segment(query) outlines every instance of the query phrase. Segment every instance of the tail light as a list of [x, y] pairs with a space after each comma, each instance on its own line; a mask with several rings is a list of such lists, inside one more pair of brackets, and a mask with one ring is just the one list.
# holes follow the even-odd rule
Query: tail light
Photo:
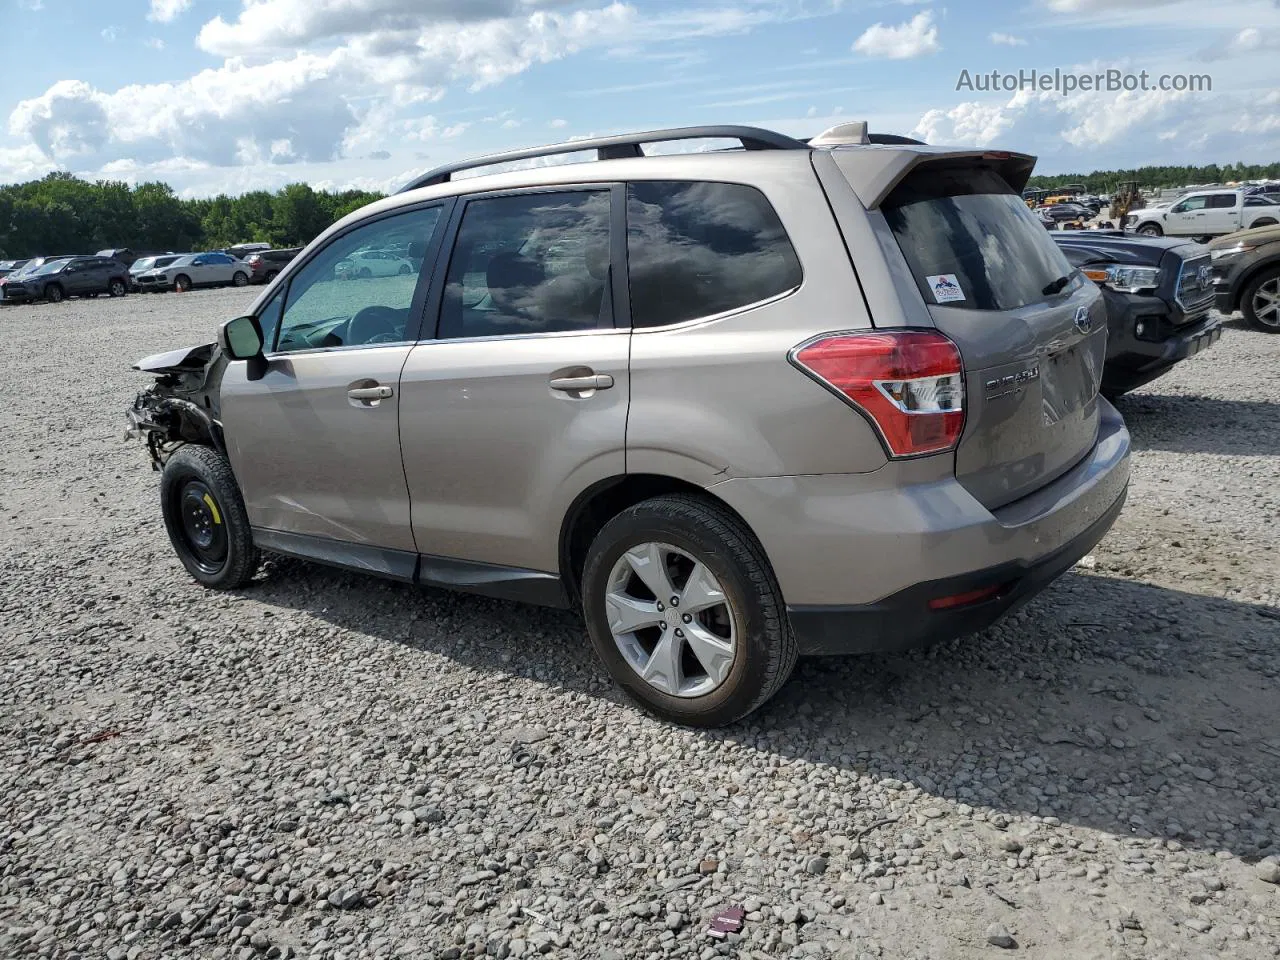
[[877, 429], [891, 457], [900, 458], [940, 452], [955, 448], [964, 427], [964, 383], [960, 352], [953, 342], [938, 332], [924, 329], [827, 334], [796, 347], [790, 356], [794, 364], [867, 415]]

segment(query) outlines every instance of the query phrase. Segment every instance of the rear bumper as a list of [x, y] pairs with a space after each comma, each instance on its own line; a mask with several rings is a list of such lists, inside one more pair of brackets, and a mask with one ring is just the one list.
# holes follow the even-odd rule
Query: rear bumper
[[[1105, 536], [1119, 514], [1125, 499], [1124, 493], [1088, 528], [1056, 551], [1033, 561], [1017, 560], [958, 576], [915, 585], [876, 603], [858, 606], [788, 606], [788, 613], [802, 655], [848, 654], [902, 651], [981, 631], [1012, 610], [1024, 604], [1077, 563]], [[948, 610], [932, 610], [928, 604], [933, 598], [955, 596], [995, 586], [1001, 587], [991, 599]]]
[[[1070, 567], [1103, 537], [1120, 511], [1129, 481], [1129, 435], [1118, 412], [1101, 398], [1099, 440], [1085, 458], [1059, 479], [1019, 500], [991, 512], [971, 496], [948, 469], [947, 475], [917, 482], [908, 479], [927, 467], [923, 461], [892, 464], [872, 474], [727, 480], [709, 488], [746, 520], [763, 544], [777, 575], [802, 654], [855, 653], [907, 649], [981, 629], [1037, 592]], [[996, 586], [1000, 592], [985, 602], [939, 611], [930, 609], [929, 600]]]

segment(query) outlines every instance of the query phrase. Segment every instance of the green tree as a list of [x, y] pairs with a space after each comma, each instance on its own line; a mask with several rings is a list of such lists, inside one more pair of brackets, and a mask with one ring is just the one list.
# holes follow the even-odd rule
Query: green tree
[[242, 195], [180, 200], [166, 183], [151, 182], [132, 187], [117, 181], [87, 182], [62, 171], [34, 181], [0, 186], [0, 250], [9, 258], [68, 253], [91, 253], [99, 249], [125, 247], [136, 249], [185, 251], [220, 248], [243, 242], [256, 241], [295, 246], [307, 243], [337, 219], [381, 196], [363, 191], [319, 192], [304, 184], [294, 184], [274, 193], [257, 189]]
[[308, 243], [334, 221], [312, 188], [305, 184], [292, 184], [285, 187], [275, 198], [271, 228], [271, 241], [282, 246], [294, 246]]

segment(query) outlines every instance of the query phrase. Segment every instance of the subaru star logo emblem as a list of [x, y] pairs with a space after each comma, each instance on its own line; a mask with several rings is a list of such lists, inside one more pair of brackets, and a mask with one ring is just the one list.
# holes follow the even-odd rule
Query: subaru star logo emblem
[[1092, 327], [1092, 322], [1088, 308], [1083, 305], [1077, 308], [1074, 318], [1074, 322], [1077, 329], [1082, 333], [1088, 333]]

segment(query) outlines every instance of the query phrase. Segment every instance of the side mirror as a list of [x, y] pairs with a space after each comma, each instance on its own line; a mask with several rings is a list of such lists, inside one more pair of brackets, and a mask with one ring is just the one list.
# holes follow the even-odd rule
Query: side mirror
[[260, 325], [256, 317], [250, 315], [240, 317], [224, 322], [219, 329], [218, 340], [220, 348], [231, 358], [237, 360], [248, 360], [263, 353], [264, 340]]
[[225, 322], [220, 327], [218, 333], [218, 343], [221, 350], [234, 360], [243, 360], [248, 362], [247, 376], [250, 381], [260, 380], [266, 374], [267, 362], [263, 352], [264, 338], [259, 322], [256, 317], [249, 315], [236, 318]]

